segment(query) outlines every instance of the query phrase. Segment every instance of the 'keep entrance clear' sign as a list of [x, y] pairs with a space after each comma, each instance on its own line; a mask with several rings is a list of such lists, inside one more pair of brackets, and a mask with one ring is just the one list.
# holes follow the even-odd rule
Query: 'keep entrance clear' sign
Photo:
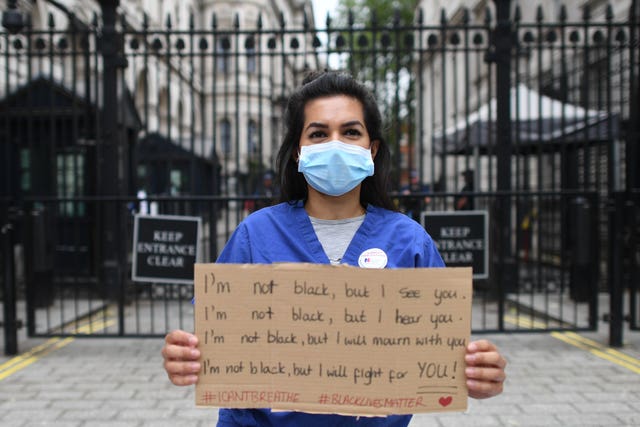
[[193, 283], [194, 264], [199, 260], [199, 233], [201, 221], [199, 217], [157, 215], [153, 216], [143, 215], [136, 215], [134, 225], [133, 259], [132, 280], [137, 281], [165, 283], [182, 283], [189, 284]]
[[383, 415], [466, 410], [467, 405], [464, 356], [470, 335], [472, 289], [471, 268], [366, 269], [353, 267], [303, 264], [242, 265], [238, 264], [195, 264], [195, 332], [198, 337], [202, 368], [196, 388], [196, 405], [238, 408], [265, 408], [360, 415]]
[[422, 213], [422, 224], [434, 241], [447, 267], [473, 267], [473, 279], [488, 279], [488, 249], [489, 245], [488, 232], [488, 219], [486, 211], [431, 211]]

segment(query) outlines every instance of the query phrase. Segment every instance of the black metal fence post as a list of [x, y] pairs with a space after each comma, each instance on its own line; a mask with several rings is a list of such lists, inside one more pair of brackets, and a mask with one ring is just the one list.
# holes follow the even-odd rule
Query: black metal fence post
[[[100, 197], [111, 197], [122, 195], [122, 183], [125, 166], [122, 157], [123, 150], [120, 146], [118, 127], [118, 93], [117, 89], [120, 41], [116, 28], [117, 15], [116, 10], [119, 4], [119, 0], [100, 0], [103, 24], [100, 48], [103, 61], [103, 94], [101, 137], [99, 148], [99, 168], [98, 185]], [[122, 275], [119, 250], [120, 246], [119, 225], [120, 210], [118, 201], [112, 200], [106, 200], [101, 203], [101, 228], [102, 239], [100, 263], [101, 279], [105, 295], [114, 299], [118, 297], [118, 290], [121, 284]]]
[[640, 318], [638, 310], [638, 300], [640, 296], [640, 188], [635, 190], [626, 192], [627, 196], [625, 206], [625, 220], [626, 234], [625, 238], [627, 246], [625, 250], [627, 251], [627, 269], [624, 282], [628, 287], [629, 307], [629, 329], [633, 331], [640, 331]]
[[[504, 313], [505, 292], [515, 285], [509, 281], [517, 280], [511, 273], [513, 262], [508, 262], [511, 258], [510, 244], [511, 198], [508, 193], [511, 189], [511, 79], [512, 41], [512, 23], [510, 19], [511, 0], [494, 0], [496, 7], [496, 25], [493, 36], [493, 43], [496, 65], [496, 119], [497, 189], [501, 194], [498, 196], [495, 222], [498, 228], [496, 275], [498, 285], [500, 312]], [[499, 329], [504, 331], [504, 318], [500, 315], [499, 324]]]
[[610, 195], [609, 208], [609, 245], [608, 276], [610, 304], [609, 323], [609, 345], [613, 347], [621, 347], [623, 344], [623, 327], [624, 293], [621, 270], [622, 266], [621, 251], [621, 230], [624, 219], [623, 217], [624, 201], [624, 193], [616, 192]]
[[[2, 243], [2, 253], [4, 253], [3, 286], [2, 298], [3, 302], [3, 314], [4, 344], [5, 354], [9, 356], [17, 354], [18, 348], [17, 333], [20, 323], [17, 319], [16, 304], [15, 264], [14, 249], [14, 226], [17, 214], [16, 209], [12, 207], [10, 202], [4, 206], [4, 212], [0, 212], [0, 239]], [[2, 26], [11, 34], [19, 33], [27, 24], [26, 17], [17, 9], [17, 2], [9, 0], [7, 4], [7, 10], [2, 12]], [[13, 169], [10, 165], [12, 149], [9, 143], [5, 140], [5, 177], [4, 188], [0, 188], [0, 192], [3, 192], [5, 196], [11, 196], [14, 190], [12, 183], [14, 182], [11, 173]], [[9, 129], [8, 114], [4, 122], [5, 130], [8, 135]], [[9, 74], [5, 74], [7, 93], [9, 86]], [[8, 65], [9, 59], [9, 50], [7, 47], [5, 60]], [[4, 42], [9, 43], [8, 35]]]
[[0, 222], [0, 238], [2, 241], [2, 252], [4, 253], [3, 302], [4, 317], [3, 321], [5, 354], [9, 356], [17, 354], [18, 350], [17, 335], [19, 325], [16, 310], [15, 274], [14, 267], [15, 263], [14, 252], [13, 231], [14, 227], [13, 220], [10, 207], [7, 206], [5, 218]]
[[640, 172], [637, 168], [640, 163], [640, 150], [637, 143], [640, 139], [640, 86], [638, 82], [640, 72], [637, 68], [638, 57], [635, 55], [640, 55], [640, 29], [638, 25], [640, 20], [640, 0], [633, 0], [630, 10], [629, 23], [630, 40], [629, 45], [629, 98], [630, 102], [629, 107], [629, 127], [627, 135], [626, 154], [626, 186], [627, 190], [640, 189]]

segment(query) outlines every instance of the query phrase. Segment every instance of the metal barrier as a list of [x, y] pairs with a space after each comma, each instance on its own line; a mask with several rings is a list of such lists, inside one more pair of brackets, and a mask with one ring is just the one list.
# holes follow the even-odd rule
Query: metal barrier
[[[133, 219], [141, 201], [135, 199], [80, 198], [76, 199], [25, 200], [19, 207], [23, 214], [16, 218], [16, 230], [21, 229], [19, 244], [24, 250], [24, 287], [15, 289], [25, 295], [29, 336], [162, 336], [173, 328], [193, 328], [192, 286], [187, 284], [134, 282], [131, 277]], [[477, 210], [489, 212], [489, 272], [485, 279], [474, 280], [474, 307], [473, 328], [475, 332], [520, 332], [562, 330], [592, 330], [596, 327], [598, 283], [597, 253], [587, 248], [595, 247], [596, 234], [583, 231], [595, 229], [598, 202], [596, 193], [476, 193], [473, 198]], [[185, 215], [201, 217], [202, 225], [201, 245], [204, 261], [213, 261], [239, 222], [249, 213], [246, 202], [268, 202], [265, 198], [182, 197], [178, 198], [150, 198], [145, 201], [157, 205], [156, 212], [162, 215]], [[118, 281], [114, 286], [101, 268], [99, 221], [69, 221], [69, 206], [85, 206], [85, 212], [101, 212], [107, 204], [118, 214], [123, 227], [118, 239], [122, 265]], [[422, 204], [420, 212], [451, 211], [457, 193], [394, 195], [400, 210], [412, 216], [407, 207]], [[499, 198], [506, 200], [520, 220], [514, 221], [510, 229], [509, 248], [499, 251], [494, 244], [499, 228], [493, 217]], [[497, 271], [496, 265], [507, 265], [508, 269]], [[5, 294], [5, 304], [12, 298]], [[5, 269], [5, 285], [9, 275]]]

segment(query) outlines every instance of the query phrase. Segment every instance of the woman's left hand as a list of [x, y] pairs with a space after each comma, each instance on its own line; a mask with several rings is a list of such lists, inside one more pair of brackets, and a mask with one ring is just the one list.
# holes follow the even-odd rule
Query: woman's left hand
[[507, 363], [494, 344], [486, 340], [472, 341], [467, 347], [466, 352], [465, 359], [467, 366], [465, 370], [467, 380], [468, 396], [478, 399], [493, 397], [503, 392], [503, 384], [506, 378], [505, 369]]

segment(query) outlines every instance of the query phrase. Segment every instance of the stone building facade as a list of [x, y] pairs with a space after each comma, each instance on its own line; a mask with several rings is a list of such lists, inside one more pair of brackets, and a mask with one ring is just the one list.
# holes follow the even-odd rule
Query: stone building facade
[[[527, 88], [550, 102], [554, 100], [565, 104], [568, 111], [577, 111], [570, 106], [580, 106], [589, 110], [604, 110], [622, 120], [628, 115], [629, 102], [628, 55], [623, 48], [614, 47], [609, 53], [595, 40], [607, 38], [607, 22], [612, 22], [612, 39], [621, 32], [628, 37], [628, 29], [623, 27], [629, 19], [631, 0], [581, 0], [577, 1], [549, 0], [528, 1], [512, 0], [510, 17], [516, 32], [514, 53], [519, 56], [511, 62], [513, 87]], [[489, 39], [496, 22], [495, 0], [421, 0], [418, 5], [423, 14], [424, 26], [430, 29], [423, 34], [425, 38], [430, 34], [436, 42], [433, 49], [428, 49], [421, 56], [423, 66], [419, 73], [424, 86], [422, 121], [427, 124], [421, 137], [426, 167], [422, 178], [428, 181], [445, 179], [449, 191], [456, 191], [461, 185], [460, 171], [474, 169], [478, 189], [489, 191], [496, 190], [495, 157], [472, 148], [465, 154], [438, 159], [442, 152], [434, 152], [433, 140], [439, 141], [443, 134], [454, 135], [450, 128], [463, 126], [465, 121], [496, 97], [496, 63], [489, 48]], [[560, 168], [559, 160], [550, 156], [542, 162], [549, 162], [546, 166], [538, 165], [542, 158], [530, 156], [525, 170], [514, 161], [512, 189], [558, 189], [559, 181], [551, 177], [552, 170]], [[591, 169], [606, 175], [606, 167], [597, 167], [598, 154], [593, 152]], [[622, 180], [619, 170], [608, 179], [614, 187]], [[591, 181], [604, 183], [607, 178], [592, 176]], [[623, 163], [624, 152], [619, 151], [616, 161]], [[446, 30], [443, 36], [441, 25], [444, 21]], [[596, 188], [585, 184], [585, 188]]]
[[[248, 176], [273, 167], [274, 155], [282, 135], [282, 101], [307, 69], [320, 67], [310, 48], [311, 40], [308, 35], [287, 32], [292, 28], [302, 29], [305, 24], [313, 26], [313, 9], [309, 0], [216, 1], [200, 0], [133, 0], [120, 2], [118, 30], [122, 33], [122, 61], [119, 80], [120, 115], [128, 111], [140, 122], [131, 138], [132, 144], [158, 138], [216, 168], [219, 178], [215, 188], [203, 186], [200, 193], [214, 191], [229, 195], [250, 193], [253, 179]], [[38, 55], [23, 54], [1, 59], [0, 98], [7, 96], [39, 77], [49, 79], [80, 98], [90, 98], [96, 105], [101, 103], [102, 64], [96, 35], [81, 41], [82, 34], [98, 34], [101, 29], [100, 1], [46, 0], [37, 2], [17, 1], [17, 8], [29, 22], [29, 31], [44, 44]], [[148, 193], [167, 194], [194, 194], [198, 178], [186, 165], [173, 167], [168, 159], [162, 168], [138, 163], [131, 186], [140, 188], [148, 185], [150, 172], [167, 175], [153, 180], [159, 183], [146, 189]], [[26, 46], [30, 42], [19, 34], [11, 37], [11, 46], [19, 42]], [[290, 56], [294, 37], [300, 49]], [[0, 0], [0, 10], [7, 10], [10, 2]], [[62, 39], [73, 48], [62, 50], [59, 46]]]

